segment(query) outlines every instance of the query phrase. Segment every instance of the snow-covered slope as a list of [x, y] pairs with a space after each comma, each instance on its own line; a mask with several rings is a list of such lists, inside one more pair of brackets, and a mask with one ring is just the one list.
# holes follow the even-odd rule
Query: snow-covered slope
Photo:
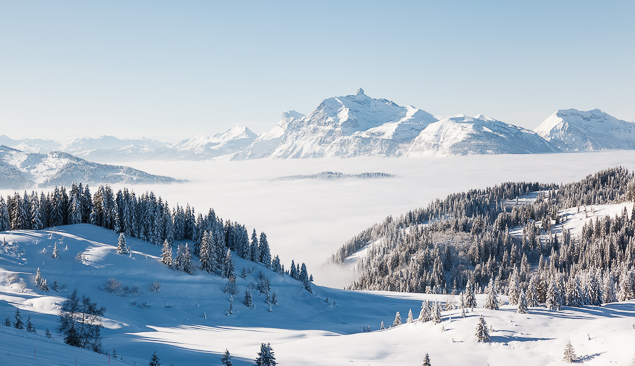
[[239, 125], [231, 129], [208, 137], [197, 137], [181, 141], [177, 143], [169, 145], [158, 151], [158, 155], [168, 158], [173, 158], [191, 160], [198, 160], [207, 159], [223, 155], [232, 154], [244, 149], [251, 144], [256, 139], [257, 135], [250, 130], [244, 125]]
[[101, 136], [97, 138], [87, 137], [77, 139], [64, 143], [59, 150], [87, 159], [104, 162], [105, 161], [135, 160], [153, 153], [157, 149], [161, 148], [167, 145], [166, 143], [147, 138], [135, 139], [122, 139], [112, 136]]
[[87, 161], [63, 152], [53, 152], [46, 154], [28, 153], [0, 145], [0, 188], [9, 188], [13, 189], [41, 187], [59, 185], [69, 185], [75, 182], [80, 182], [93, 184], [98, 183], [110, 184], [115, 183], [166, 183], [178, 181], [168, 177], [153, 175], [129, 167], [100, 164]]
[[624, 121], [611, 116], [604, 112], [597, 109], [589, 111], [581, 111], [574, 109], [558, 111], [548, 118], [538, 127], [534, 131], [558, 148], [564, 151], [585, 151], [619, 149], [635, 149], [635, 123]]
[[[29, 315], [37, 331], [36, 335], [0, 325], [0, 355], [3, 365], [73, 365], [76, 357], [78, 365], [108, 364], [108, 357], [65, 346], [56, 330], [58, 305], [75, 289], [106, 309], [103, 348], [108, 352], [115, 350], [122, 359], [110, 360], [111, 364], [146, 365], [155, 350], [163, 364], [187, 365], [219, 364], [220, 354], [227, 349], [232, 353], [235, 366], [253, 365], [260, 344], [270, 342], [279, 365], [419, 365], [427, 352], [433, 365], [503, 365], [513, 359], [518, 366], [541, 365], [560, 365], [566, 343], [570, 340], [580, 361], [590, 365], [628, 365], [635, 353], [631, 346], [635, 340], [632, 322], [635, 318], [635, 301], [550, 311], [542, 307], [529, 307], [529, 314], [517, 314], [513, 306], [505, 305], [498, 311], [481, 309], [485, 296], [477, 295], [478, 308], [461, 319], [460, 310], [443, 311], [440, 324], [414, 322], [378, 331], [381, 321], [389, 328], [398, 310], [405, 322], [409, 308], [417, 316], [423, 299], [447, 302], [451, 295], [379, 293], [339, 290], [316, 286], [311, 295], [297, 281], [274, 273], [260, 265], [233, 256], [239, 273], [242, 267], [253, 270], [244, 278], [237, 278], [239, 292], [234, 298], [234, 314], [225, 315], [229, 305], [229, 294], [223, 292], [225, 279], [196, 270], [193, 276], [171, 270], [160, 263], [160, 248], [136, 239], [127, 239], [132, 255], [116, 255], [117, 234], [105, 229], [84, 224], [39, 231], [0, 232], [7, 244], [0, 243], [0, 320], [12, 319], [17, 307], [25, 320]], [[254, 309], [240, 303], [245, 289], [256, 283], [260, 272], [269, 278], [280, 302], [270, 312], [261, 294], [253, 288]], [[476, 343], [474, 333], [480, 314], [491, 327], [491, 343]], [[50, 285], [56, 279], [61, 288], [59, 292], [43, 292], [32, 283], [38, 266]], [[120, 283], [120, 291], [112, 293], [104, 290], [104, 286], [111, 277]], [[56, 242], [59, 249], [59, 259], [53, 259], [50, 254]], [[151, 291], [150, 287], [157, 280], [161, 285], [158, 292]], [[53, 340], [43, 337], [46, 328], [53, 332]], [[368, 325], [372, 332], [361, 331]], [[18, 278], [7, 282], [10, 275]]]
[[534, 132], [484, 116], [469, 117], [462, 115], [446, 118], [431, 124], [422, 131], [410, 145], [405, 155], [412, 156], [435, 156], [488, 154], [515, 154], [548, 153], [557, 151], [550, 144]]
[[4, 145], [10, 147], [27, 152], [34, 153], [47, 153], [56, 150], [60, 150], [61, 144], [53, 140], [39, 139], [13, 139], [5, 135], [0, 135], [0, 145]]
[[391, 156], [400, 155], [402, 149], [424, 129], [428, 124], [437, 120], [433, 115], [411, 106], [402, 107], [386, 99], [375, 99], [366, 95], [360, 88], [356, 94], [325, 99], [313, 112], [305, 116], [291, 112], [284, 113], [282, 119], [274, 129], [263, 134], [249, 147], [244, 151], [235, 155], [233, 159], [246, 159], [266, 157], [285, 158], [347, 157], [362, 156]]

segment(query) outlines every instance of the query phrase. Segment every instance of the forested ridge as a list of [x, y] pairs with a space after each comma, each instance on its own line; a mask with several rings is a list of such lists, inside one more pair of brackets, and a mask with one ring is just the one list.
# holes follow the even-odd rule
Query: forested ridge
[[[203, 270], [221, 273], [228, 249], [233, 250], [238, 256], [266, 266], [279, 273], [285, 273], [304, 283], [310, 292], [310, 277], [304, 263], [295, 265], [294, 260], [286, 271], [278, 256], [272, 256], [266, 234], [262, 231], [259, 236], [254, 228], [250, 237], [248, 230], [244, 225], [219, 218], [212, 208], [206, 214], [198, 213], [188, 205], [184, 207], [177, 204], [172, 210], [167, 202], [152, 192], [147, 192], [138, 196], [133, 192], [125, 189], [115, 192], [108, 186], [99, 186], [93, 195], [90, 188], [80, 183], [72, 185], [69, 191], [64, 187], [55, 187], [52, 192], [15, 194], [5, 198], [0, 196], [0, 231], [13, 230], [37, 230], [64, 225], [87, 223], [102, 227], [164, 247], [171, 255], [173, 243], [177, 241], [192, 242], [179, 245], [177, 254], [203, 256]], [[171, 265], [171, 261], [163, 261]]]
[[[578, 182], [564, 185], [532, 183], [505, 183], [494, 187], [450, 195], [445, 200], [436, 200], [427, 207], [411, 211], [396, 219], [390, 217], [357, 235], [336, 252], [331, 259], [334, 263], [342, 263], [353, 253], [364, 249], [355, 266], [360, 276], [349, 288], [409, 292], [452, 293], [470, 286], [481, 292], [491, 280], [503, 292], [510, 294], [510, 302], [514, 303], [520, 291], [534, 292], [537, 301], [546, 303], [550, 287], [554, 287], [551, 295], [559, 297], [560, 305], [592, 304], [632, 298], [635, 290], [635, 215], [625, 210], [614, 217], [606, 216], [584, 226], [581, 236], [572, 237], [568, 230], [558, 226], [563, 218], [558, 214], [562, 209], [575, 208], [581, 213], [593, 206], [634, 200], [634, 174], [621, 167], [601, 171]], [[514, 236], [509, 233], [514, 229], [522, 229], [522, 234]], [[522, 199], [534, 195], [535, 200]]]

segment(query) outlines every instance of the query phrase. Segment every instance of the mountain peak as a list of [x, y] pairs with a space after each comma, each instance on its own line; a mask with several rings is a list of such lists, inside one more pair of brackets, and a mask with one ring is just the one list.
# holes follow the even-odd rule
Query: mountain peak
[[356, 94], [359, 95], [365, 95], [363, 88], [359, 87], [361, 88], [358, 89]]

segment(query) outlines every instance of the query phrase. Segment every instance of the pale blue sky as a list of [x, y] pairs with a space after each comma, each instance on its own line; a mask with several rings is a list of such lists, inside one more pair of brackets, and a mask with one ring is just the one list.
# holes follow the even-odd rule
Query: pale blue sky
[[307, 114], [326, 97], [352, 94], [361, 86], [369, 96], [387, 98], [401, 105], [410, 104], [437, 115], [482, 114], [532, 129], [557, 109], [568, 108], [588, 109], [599, 108], [619, 118], [635, 121], [635, 2], [530, 1], [381, 1], [12, 1], [0, 0], [0, 134], [58, 138], [108, 134], [133, 137], [146, 136], [167, 140], [217, 133], [242, 122], [257, 133], [274, 126], [282, 112], [291, 108]]

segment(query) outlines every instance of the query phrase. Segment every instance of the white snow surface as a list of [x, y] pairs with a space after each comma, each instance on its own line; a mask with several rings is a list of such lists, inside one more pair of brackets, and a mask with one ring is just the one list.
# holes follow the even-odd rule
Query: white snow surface
[[635, 149], [635, 123], [620, 120], [600, 110], [596, 109], [589, 111], [581, 111], [574, 109], [569, 109], [558, 111], [548, 118], [539, 126], [534, 131], [563, 151], [586, 151], [620, 149]]
[[534, 132], [484, 116], [468, 117], [464, 115], [460, 115], [440, 120], [429, 125], [418, 135], [410, 145], [404, 155], [411, 156], [440, 156], [486, 154], [524, 154], [549, 153], [557, 151], [550, 144]]
[[259, 136], [250, 147], [234, 156], [234, 160], [250, 159], [267, 157], [284, 158], [354, 157], [359, 156], [398, 156], [405, 145], [409, 142], [430, 123], [438, 119], [424, 111], [411, 106], [402, 107], [389, 100], [371, 98], [360, 88], [356, 94], [325, 99], [314, 111], [305, 116], [296, 113], [283, 115], [282, 119], [274, 129]]
[[99, 183], [105, 184], [120, 183], [172, 183], [178, 180], [164, 176], [152, 175], [129, 167], [92, 163], [63, 152], [51, 152], [47, 154], [29, 153], [21, 151], [4, 146], [0, 146], [0, 187], [18, 189], [25, 188], [48, 187], [56, 185], [64, 185], [69, 186], [73, 183], [83, 182], [92, 184]]
[[[298, 282], [271, 272], [259, 265], [234, 257], [238, 271], [244, 266], [255, 268], [246, 279], [238, 278], [239, 293], [234, 298], [234, 314], [224, 315], [229, 305], [229, 295], [222, 291], [225, 281], [216, 276], [198, 271], [191, 275], [173, 271], [159, 262], [160, 247], [134, 239], [127, 240], [132, 250], [130, 255], [116, 255], [117, 234], [102, 228], [84, 224], [37, 231], [0, 232], [7, 244], [0, 246], [0, 315], [12, 317], [19, 307], [25, 320], [30, 314], [38, 335], [0, 326], [0, 352], [4, 365], [71, 365], [77, 357], [78, 365], [108, 364], [108, 357], [62, 345], [62, 335], [55, 332], [58, 306], [74, 288], [106, 308], [103, 347], [110, 352], [115, 348], [124, 361], [110, 360], [112, 364], [145, 365], [155, 350], [164, 364], [184, 365], [218, 364], [222, 353], [229, 348], [236, 366], [252, 365], [260, 344], [270, 342], [279, 365], [420, 365], [425, 354], [429, 354], [433, 364], [466, 365], [505, 365], [512, 358], [517, 365], [560, 365], [565, 344], [570, 340], [581, 362], [589, 365], [628, 364], [635, 352], [629, 345], [635, 343], [635, 300], [598, 307], [566, 308], [559, 312], [547, 311], [544, 307], [530, 308], [527, 315], [516, 314], [515, 308], [507, 305], [497, 312], [479, 308], [462, 319], [458, 310], [442, 312], [442, 324], [420, 323], [406, 324], [382, 331], [378, 330], [380, 322], [390, 326], [398, 310], [405, 321], [409, 308], [417, 316], [423, 299], [446, 302], [450, 295], [435, 295], [350, 291], [314, 286], [313, 294], [306, 292]], [[269, 312], [263, 297], [256, 290], [252, 291], [256, 307], [252, 310], [241, 303], [243, 291], [261, 270], [269, 277], [280, 302]], [[54, 279], [67, 288], [59, 292], [44, 293], [32, 284], [38, 266], [51, 285]], [[480, 314], [492, 328], [490, 343], [477, 344], [474, 334]], [[102, 287], [111, 277], [130, 289], [138, 285], [139, 292], [108, 293]], [[23, 292], [18, 284], [7, 285], [7, 275], [16, 273], [27, 286]], [[160, 292], [154, 293], [148, 289], [157, 279], [161, 284]], [[60, 258], [52, 259], [51, 254], [55, 242], [60, 250]], [[42, 336], [46, 327], [55, 333], [53, 341]], [[74, 260], [79, 252], [85, 253], [83, 261]], [[373, 332], [361, 332], [364, 326], [370, 326]], [[482, 305], [485, 297], [478, 295], [476, 300]]]

